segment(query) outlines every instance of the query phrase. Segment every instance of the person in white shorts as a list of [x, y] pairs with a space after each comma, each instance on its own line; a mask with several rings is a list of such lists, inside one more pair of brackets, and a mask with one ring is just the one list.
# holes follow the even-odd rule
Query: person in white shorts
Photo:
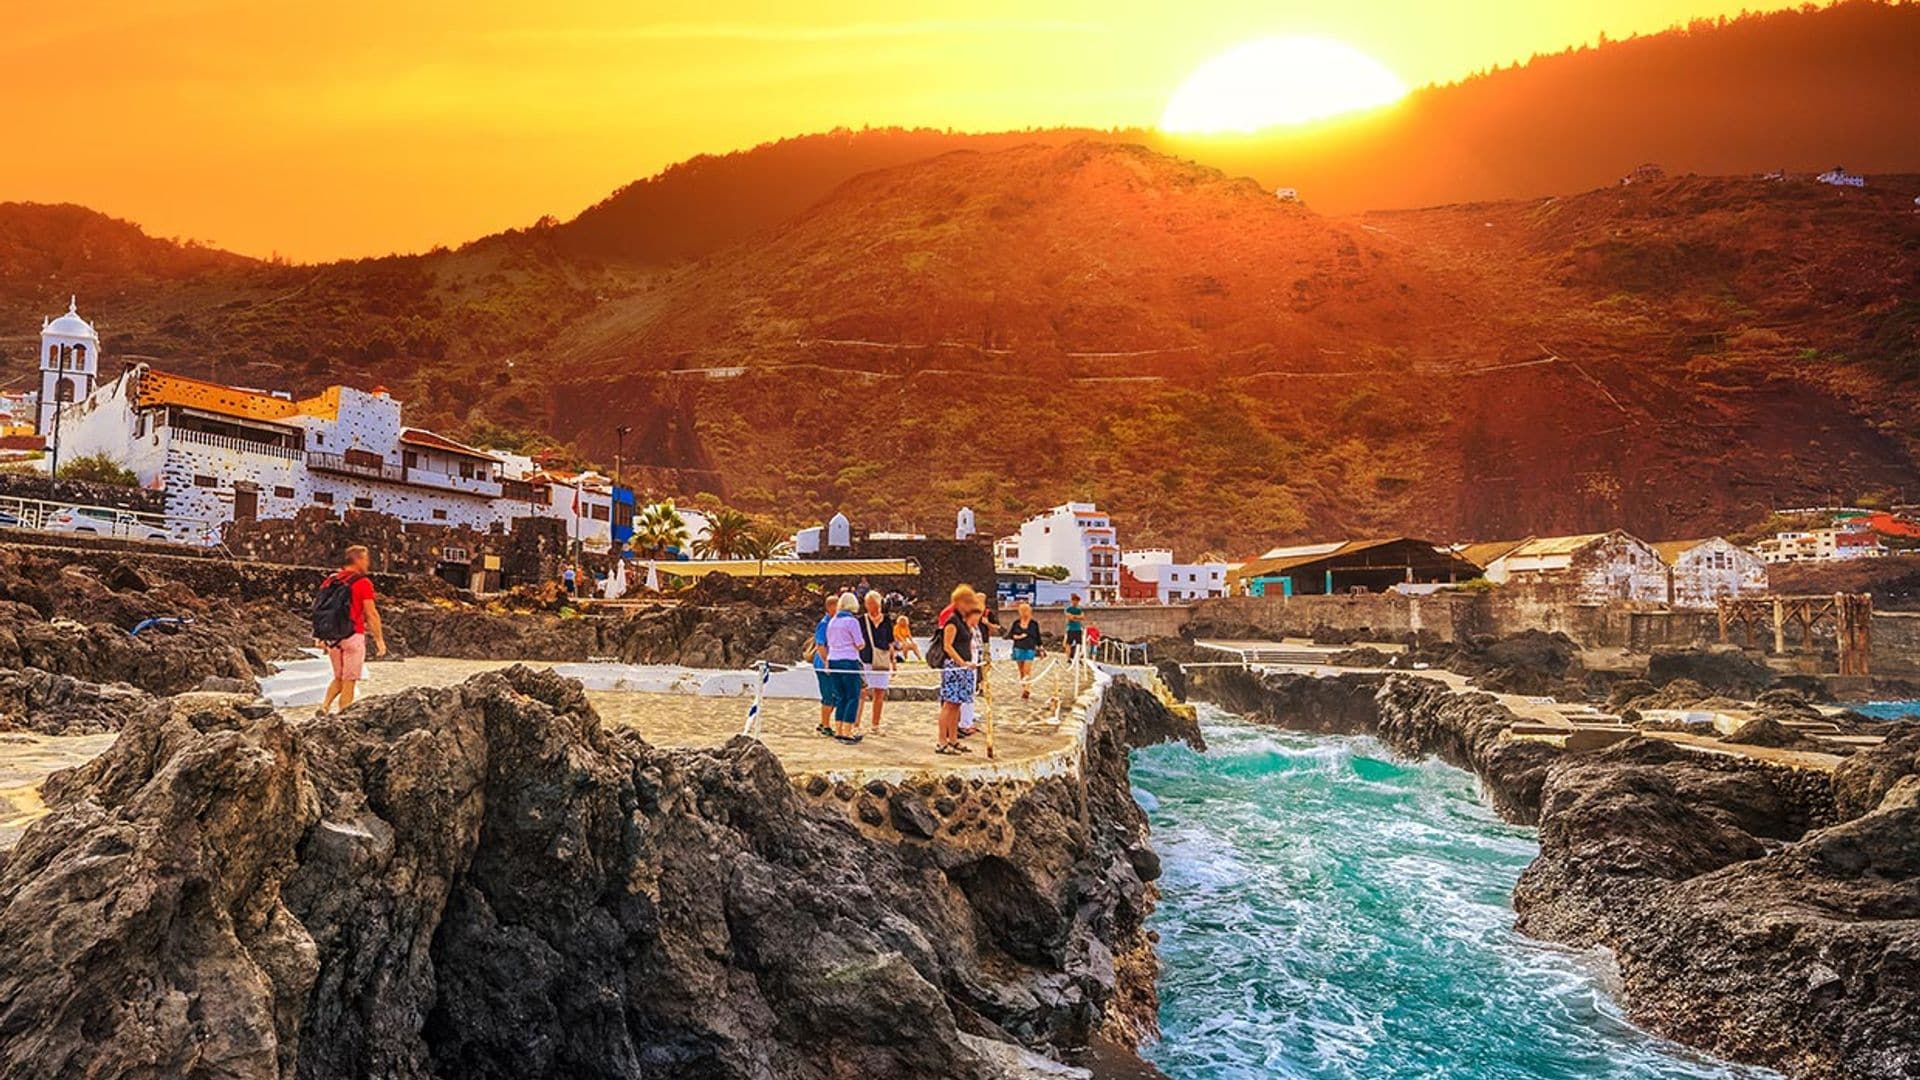
[[896, 653], [892, 623], [883, 610], [882, 596], [876, 591], [870, 590], [864, 596], [864, 613], [861, 626], [866, 644], [863, 654], [866, 668], [866, 694], [871, 703], [871, 732], [879, 733], [884, 702], [890, 686], [890, 678], [895, 665]]

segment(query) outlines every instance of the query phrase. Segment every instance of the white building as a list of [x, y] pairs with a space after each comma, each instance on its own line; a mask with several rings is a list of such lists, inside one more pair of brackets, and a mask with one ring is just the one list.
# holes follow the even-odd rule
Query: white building
[[1517, 544], [1485, 565], [1485, 579], [1496, 584], [1523, 581], [1562, 588], [1578, 603], [1597, 603], [1615, 600], [1662, 604], [1668, 601], [1669, 579], [1667, 565], [1653, 547], [1621, 530], [1606, 533], [1532, 538]]
[[[1155, 601], [1162, 604], [1177, 603], [1226, 596], [1228, 587], [1226, 577], [1229, 567], [1226, 562], [1176, 563], [1171, 549], [1158, 548], [1125, 551], [1120, 558], [1126, 576], [1139, 587], [1152, 586]], [[1122, 593], [1133, 600], [1132, 590], [1123, 579]]]
[[1021, 526], [1018, 545], [1019, 565], [1038, 568], [1056, 565], [1067, 570], [1067, 586], [1084, 586], [1084, 596], [1091, 602], [1113, 603], [1119, 599], [1119, 548], [1116, 532], [1108, 516], [1091, 503], [1070, 502], [1028, 518]]
[[99, 356], [99, 339], [94, 327], [77, 314], [77, 298], [71, 298], [68, 312], [50, 321], [43, 319], [39, 353], [40, 382], [38, 400], [37, 433], [50, 437], [57, 406], [84, 398], [93, 392], [97, 379]]
[[210, 522], [289, 517], [308, 505], [375, 511], [407, 521], [486, 528], [506, 524], [499, 456], [402, 423], [400, 404], [379, 387], [369, 392], [338, 385], [304, 400], [204, 382], [137, 365], [84, 398], [59, 408], [57, 442], [61, 458], [100, 453], [132, 471], [143, 486], [165, 490], [168, 516]]
[[971, 508], [962, 506], [956, 516], [955, 540], [969, 540], [976, 534], [975, 516]]
[[1841, 165], [1816, 176], [1816, 182], [1833, 186], [1862, 188], [1867, 185], [1864, 176], [1850, 173]]
[[615, 514], [611, 480], [594, 471], [578, 473], [543, 468], [529, 456], [499, 452], [502, 493], [501, 518], [509, 523], [517, 517], [549, 518], [563, 522], [567, 537], [578, 540], [587, 550], [602, 551], [610, 547]]
[[1009, 571], [1019, 566], [1023, 565], [1020, 558], [1020, 539], [1018, 533], [996, 539], [994, 543], [994, 550], [996, 569], [1003, 571]]
[[1883, 557], [1888, 551], [1873, 531], [1865, 528], [1830, 527], [1809, 530], [1785, 531], [1755, 545], [1754, 552], [1764, 563], [1771, 564], [1811, 561], [1827, 561]]
[[1766, 564], [1756, 555], [1721, 537], [1660, 542], [1652, 545], [1669, 567], [1669, 605], [1683, 608], [1706, 608], [1715, 606], [1719, 599], [1766, 592], [1769, 584]]

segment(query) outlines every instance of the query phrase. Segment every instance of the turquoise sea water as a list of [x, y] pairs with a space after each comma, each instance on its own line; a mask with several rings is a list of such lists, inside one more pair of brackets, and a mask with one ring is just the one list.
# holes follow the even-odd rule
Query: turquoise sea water
[[1896, 700], [1894, 701], [1877, 702], [1853, 706], [1859, 712], [1884, 719], [1896, 719], [1913, 715], [1920, 715], [1920, 700]]
[[1436, 763], [1395, 762], [1371, 739], [1295, 735], [1256, 726], [1202, 706], [1209, 753], [1162, 745], [1135, 754], [1135, 795], [1148, 810], [1164, 865], [1163, 894], [1151, 926], [1160, 932], [1162, 1037], [1144, 1055], [1176, 1080], [1240, 1080], [1244, 1078], [1758, 1078], [1770, 1072], [1729, 1067], [1654, 1037], [1625, 1022], [1606, 990], [1599, 960], [1529, 940], [1512, 931], [1511, 888], [1537, 849], [1531, 830], [1503, 824], [1478, 797], [1470, 775]]

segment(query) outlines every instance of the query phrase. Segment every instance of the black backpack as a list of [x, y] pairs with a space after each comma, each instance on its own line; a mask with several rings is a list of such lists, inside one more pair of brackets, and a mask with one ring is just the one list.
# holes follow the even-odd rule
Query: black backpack
[[312, 626], [314, 638], [330, 646], [345, 640], [355, 632], [352, 617], [353, 585], [365, 575], [354, 573], [349, 575], [331, 575], [323, 583], [317, 593], [312, 606]]
[[947, 661], [944, 635], [947, 625], [958, 625], [955, 641], [957, 651], [964, 651], [970, 641], [970, 633], [959, 613], [955, 612], [948, 624], [940, 624], [937, 619], [925, 659], [930, 668], [943, 669]]

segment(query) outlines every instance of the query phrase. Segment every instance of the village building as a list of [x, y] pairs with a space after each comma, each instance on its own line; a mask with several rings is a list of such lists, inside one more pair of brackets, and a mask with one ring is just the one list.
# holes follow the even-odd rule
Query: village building
[[1818, 561], [1828, 561], [1883, 557], [1888, 551], [1873, 528], [1861, 524], [1805, 530], [1784, 531], [1755, 545], [1754, 553], [1766, 564]]
[[1078, 593], [1091, 603], [1114, 603], [1120, 599], [1120, 548], [1116, 532], [1108, 515], [1090, 502], [1069, 502], [1035, 515], [1022, 522], [1018, 543], [1018, 565], [1032, 568], [1059, 567], [1065, 569], [1068, 577], [1058, 587]]
[[165, 491], [167, 516], [206, 524], [290, 517], [307, 505], [375, 511], [404, 521], [488, 528], [502, 522], [500, 459], [492, 453], [401, 422], [401, 405], [381, 388], [367, 391], [336, 385], [306, 400], [221, 385], [163, 372], [141, 364], [58, 411], [52, 441], [61, 457], [100, 454], [131, 470], [142, 486]]
[[506, 519], [529, 517], [557, 520], [563, 523], [566, 536], [590, 551], [604, 551], [630, 538], [633, 502], [632, 492], [623, 486], [616, 489], [611, 479], [595, 471], [575, 472], [544, 467], [529, 456], [497, 451], [502, 497], [499, 515]]
[[[1531, 538], [1517, 543], [1485, 562], [1485, 577], [1496, 584], [1523, 583], [1556, 589], [1565, 600], [1577, 603], [1600, 603], [1616, 600], [1661, 604], [1668, 603], [1669, 579], [1667, 564], [1653, 547], [1622, 530], [1602, 533]], [[1501, 545], [1479, 546], [1481, 556]]]
[[1862, 188], [1866, 185], [1866, 180], [1864, 176], [1850, 173], [1841, 165], [1816, 176], [1816, 182], [1832, 186]]
[[1170, 548], [1128, 550], [1121, 555], [1119, 591], [1122, 602], [1139, 601], [1163, 604], [1188, 602], [1227, 595], [1228, 563], [1221, 561], [1205, 561], [1198, 563], [1177, 563]]
[[1480, 576], [1480, 568], [1445, 547], [1428, 540], [1404, 537], [1387, 537], [1278, 547], [1225, 572], [1234, 593], [1253, 596], [1327, 595], [1360, 592], [1382, 592], [1401, 587], [1462, 582]]
[[40, 379], [36, 423], [37, 433], [48, 438], [52, 432], [59, 405], [83, 399], [93, 392], [97, 379], [100, 350], [98, 335], [93, 326], [77, 313], [77, 298], [71, 298], [68, 311], [57, 318], [43, 321], [40, 337], [39, 362]]
[[1756, 555], [1722, 537], [1711, 537], [1703, 539], [1656, 542], [1652, 545], [1669, 567], [1668, 605], [1677, 608], [1713, 608], [1722, 597], [1747, 596], [1766, 592], [1769, 588], [1767, 565]]

